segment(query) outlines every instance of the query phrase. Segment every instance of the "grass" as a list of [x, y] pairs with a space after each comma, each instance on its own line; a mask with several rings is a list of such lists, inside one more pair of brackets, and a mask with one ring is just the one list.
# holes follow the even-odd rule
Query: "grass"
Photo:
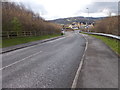
[[119, 51], [120, 41], [115, 39], [114, 39], [102, 36], [95, 35], [87, 34], [101, 40], [107, 45], [114, 51], [119, 55], [120, 55], [120, 49]]
[[0, 48], [2, 48], [2, 38], [0, 38]]
[[60, 36], [60, 34], [56, 34], [54, 35], [50, 35], [38, 36], [24, 37], [19, 37], [8, 39], [4, 39], [2, 40], [2, 44], [0, 44], [0, 48], [3, 48], [15, 45], [26, 43], [34, 41], [46, 39], [54, 37]]

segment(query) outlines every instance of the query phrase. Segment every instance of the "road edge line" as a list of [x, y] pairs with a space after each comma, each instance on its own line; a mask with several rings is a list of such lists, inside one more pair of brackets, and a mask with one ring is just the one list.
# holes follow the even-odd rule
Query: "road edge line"
[[81, 34], [86, 41], [86, 44], [83, 56], [82, 57], [77, 71], [74, 79], [71, 87], [72, 89], [76, 88], [77, 82], [78, 82], [78, 78], [80, 74], [80, 73], [83, 63], [86, 52], [86, 51], [88, 47], [88, 41], [86, 37], [82, 34]]

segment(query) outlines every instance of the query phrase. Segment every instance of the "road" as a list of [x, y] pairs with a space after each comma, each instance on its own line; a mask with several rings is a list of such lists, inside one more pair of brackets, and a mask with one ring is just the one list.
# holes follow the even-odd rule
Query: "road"
[[66, 33], [65, 37], [55, 40], [51, 41], [41, 44], [29, 47], [6, 53], [2, 55], [2, 67], [0, 70], [2, 70], [2, 87], [5, 88], [71, 88], [72, 84], [76, 74], [77, 70], [79, 66], [80, 61], [83, 55], [85, 47], [85, 42], [86, 42], [82, 35], [81, 35], [77, 32], [69, 32], [67, 33]]

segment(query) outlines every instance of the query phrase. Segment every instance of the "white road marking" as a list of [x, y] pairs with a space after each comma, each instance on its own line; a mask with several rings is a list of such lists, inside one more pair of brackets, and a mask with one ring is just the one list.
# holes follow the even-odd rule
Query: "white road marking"
[[43, 43], [42, 44], [42, 45], [48, 43], [52, 43], [59, 40], [65, 39], [67, 37], [62, 37], [64, 38], [61, 38], [54, 40]]
[[40, 52], [38, 52], [29, 56], [22, 59], [13, 63], [6, 66], [0, 69], [1, 70], [9, 67], [16, 64], [25, 60], [38, 54], [42, 52], [41, 50]]
[[84, 52], [84, 53], [81, 60], [77, 71], [74, 79], [72, 84], [71, 88], [75, 89], [78, 81], [78, 76], [79, 78], [80, 73], [83, 63], [85, 55], [88, 45], [88, 40], [82, 35], [85, 39], [86, 41], [86, 46]]

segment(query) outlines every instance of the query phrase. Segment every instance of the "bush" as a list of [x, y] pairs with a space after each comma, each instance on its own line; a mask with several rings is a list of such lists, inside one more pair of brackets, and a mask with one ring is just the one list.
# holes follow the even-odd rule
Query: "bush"
[[119, 27], [118, 21], [118, 17], [120, 17], [120, 16], [111, 16], [113, 17], [108, 17], [104, 19], [97, 21], [96, 22], [95, 27], [91, 29], [92, 31], [100, 33], [104, 33], [116, 35], [120, 35], [120, 31], [118, 31], [118, 25]]
[[21, 4], [17, 4], [12, 2], [3, 2], [2, 5], [2, 28], [3, 32], [6, 31], [22, 31], [20, 32], [25, 31], [31, 31], [35, 32], [33, 31], [41, 32], [42, 35], [42, 32], [46, 32], [46, 34], [50, 33], [51, 35], [51, 33], [56, 34], [60, 34], [61, 26], [57, 24], [49, 22], [40, 17], [40, 15], [35, 13], [34, 12], [30, 10], [25, 8], [25, 6]]
[[22, 30], [21, 25], [21, 24], [17, 18], [18, 17], [14, 17], [12, 21], [11, 22], [12, 26], [11, 24], [12, 28], [13, 31], [18, 31]]

